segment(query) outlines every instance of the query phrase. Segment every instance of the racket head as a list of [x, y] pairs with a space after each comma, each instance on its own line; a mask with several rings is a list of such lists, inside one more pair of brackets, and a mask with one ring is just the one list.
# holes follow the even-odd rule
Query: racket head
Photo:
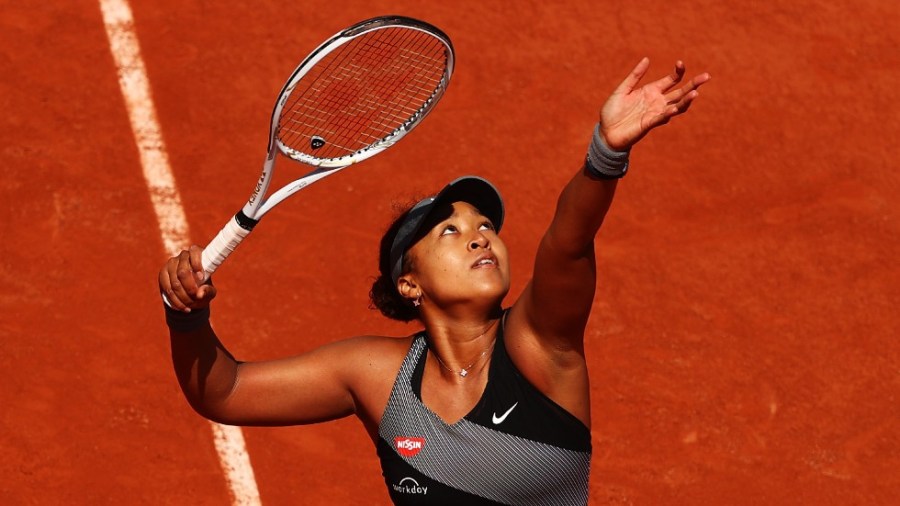
[[328, 168], [345, 167], [375, 155], [398, 141], [415, 127], [437, 104], [449, 84], [455, 61], [454, 49], [449, 37], [439, 29], [423, 21], [401, 16], [384, 16], [363, 21], [340, 32], [319, 46], [298, 66], [281, 91], [272, 114], [269, 151], [272, 157], [276, 148], [287, 157], [315, 167]]

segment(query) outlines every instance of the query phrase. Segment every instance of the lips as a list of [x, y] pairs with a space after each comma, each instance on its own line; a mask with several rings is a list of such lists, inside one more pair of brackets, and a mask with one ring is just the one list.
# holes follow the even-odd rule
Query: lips
[[475, 263], [471, 266], [474, 268], [495, 267], [497, 264], [497, 260], [495, 256], [491, 254], [484, 254], [479, 256]]

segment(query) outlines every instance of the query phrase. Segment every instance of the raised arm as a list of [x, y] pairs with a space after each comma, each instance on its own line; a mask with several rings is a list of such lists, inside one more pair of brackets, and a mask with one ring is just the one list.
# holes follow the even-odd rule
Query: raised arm
[[544, 348], [562, 352], [575, 351], [582, 355], [583, 335], [594, 297], [596, 278], [594, 241], [612, 201], [618, 180], [626, 171], [628, 154], [633, 145], [653, 129], [668, 122], [674, 117], [685, 112], [698, 95], [697, 89], [709, 79], [709, 74], [700, 74], [679, 87], [685, 72], [685, 66], [679, 60], [671, 74], [640, 87], [640, 82], [649, 68], [649, 60], [644, 57], [615, 90], [601, 108], [599, 125], [595, 131], [584, 168], [576, 173], [563, 190], [558, 200], [555, 215], [539, 246], [532, 279], [516, 305], [517, 317], [541, 343]]

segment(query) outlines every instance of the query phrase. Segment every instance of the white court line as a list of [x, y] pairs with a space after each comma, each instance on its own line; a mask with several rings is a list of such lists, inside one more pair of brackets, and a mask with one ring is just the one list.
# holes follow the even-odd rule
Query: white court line
[[[151, 95], [146, 71], [140, 52], [131, 10], [126, 0], [99, 0], [111, 51], [116, 63], [119, 82], [129, 115], [131, 126], [140, 156], [143, 173], [158, 221], [162, 241], [167, 252], [174, 254], [190, 244], [188, 225], [169, 163]], [[234, 505], [253, 506], [261, 504], [258, 489], [240, 428], [211, 422], [214, 442], [223, 471], [232, 496]]]

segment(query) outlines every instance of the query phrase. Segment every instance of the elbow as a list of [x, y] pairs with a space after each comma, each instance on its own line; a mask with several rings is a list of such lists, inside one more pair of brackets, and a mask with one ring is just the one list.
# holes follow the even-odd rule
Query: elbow
[[237, 425], [231, 395], [234, 390], [234, 382], [227, 386], [223, 384], [216, 388], [207, 382], [182, 382], [181, 385], [184, 396], [191, 408], [199, 415], [213, 422], [229, 425]]
[[544, 236], [540, 245], [540, 249], [548, 252], [556, 257], [570, 261], [578, 261], [587, 258], [594, 260], [594, 236], [590, 235], [566, 234], [565, 231], [556, 230], [551, 227]]
[[193, 410], [203, 417], [215, 422], [228, 424], [233, 412], [233, 397], [238, 381], [238, 364], [232, 361], [220, 361], [214, 365], [213, 360], [196, 359], [188, 357], [180, 362], [176, 357], [175, 366], [176, 376], [183, 395]]
[[239, 421], [223, 404], [206, 402], [200, 399], [193, 399], [188, 396], [188, 403], [195, 412], [202, 417], [212, 422], [225, 425], [240, 425]]

